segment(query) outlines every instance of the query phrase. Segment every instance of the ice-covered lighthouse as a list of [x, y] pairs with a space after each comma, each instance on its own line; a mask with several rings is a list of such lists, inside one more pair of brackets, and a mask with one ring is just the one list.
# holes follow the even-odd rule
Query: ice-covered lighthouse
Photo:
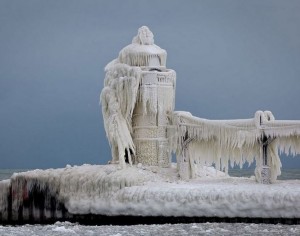
[[119, 162], [123, 167], [127, 161], [131, 164], [139, 164], [165, 167], [169, 167], [171, 162], [171, 155], [168, 132], [170, 123], [170, 115], [174, 112], [175, 96], [176, 74], [174, 70], [168, 69], [166, 67], [167, 54], [165, 50], [154, 44], [153, 34], [148, 27], [144, 26], [138, 30], [138, 34], [133, 38], [132, 43], [121, 50], [118, 58], [109, 63], [106, 67], [105, 87], [101, 94], [101, 101], [106, 133], [110, 143], [112, 151], [112, 162]]
[[[137, 36], [133, 38], [132, 44], [122, 49], [118, 57], [107, 65], [104, 87], [100, 95], [105, 128], [112, 152], [112, 165], [90, 165], [74, 166], [68, 165], [64, 168], [43, 170], [34, 170], [15, 174], [8, 180], [0, 181], [0, 223], [46, 223], [59, 221], [92, 222], [98, 225], [106, 221], [113, 222], [119, 218], [120, 222], [149, 223], [149, 219], [160, 223], [164, 220], [178, 223], [181, 216], [184, 222], [206, 219], [221, 220], [232, 218], [235, 223], [237, 218], [247, 222], [252, 219], [256, 222], [273, 219], [277, 223], [286, 219], [290, 222], [300, 222], [300, 182], [296, 180], [276, 181], [281, 169], [281, 162], [277, 150], [293, 155], [300, 154], [300, 120], [276, 120], [270, 111], [257, 111], [252, 119], [210, 120], [197, 117], [188, 112], [174, 111], [175, 86], [176, 76], [174, 71], [166, 68], [166, 51], [155, 45], [151, 31], [146, 26], [139, 28]], [[228, 164], [242, 164], [256, 162], [255, 178], [238, 178], [227, 176]], [[177, 166], [171, 164], [171, 151], [176, 151]], [[180, 181], [194, 179], [190, 182]]]
[[112, 163], [119, 163], [122, 167], [126, 167], [126, 162], [130, 164], [140, 164], [150, 166], [169, 167], [171, 163], [171, 151], [176, 152], [177, 165], [178, 173], [181, 179], [188, 179], [197, 177], [197, 169], [207, 166], [214, 165], [217, 170], [227, 172], [229, 163], [242, 166], [246, 162], [251, 163], [256, 161], [255, 177], [258, 182], [265, 183], [273, 183], [281, 173], [281, 162], [277, 150], [294, 155], [300, 154], [300, 121], [295, 120], [284, 121], [276, 120], [270, 111], [257, 111], [253, 118], [247, 119], [221, 120], [211, 120], [195, 117], [191, 113], [174, 111], [175, 97], [176, 72], [166, 68], [167, 52], [154, 44], [153, 34], [145, 25], [138, 30], [138, 34], [133, 38], [132, 43], [121, 50], [118, 57], [107, 65], [105, 69], [106, 73], [104, 85], [101, 95], [102, 110], [106, 132], [112, 151]]

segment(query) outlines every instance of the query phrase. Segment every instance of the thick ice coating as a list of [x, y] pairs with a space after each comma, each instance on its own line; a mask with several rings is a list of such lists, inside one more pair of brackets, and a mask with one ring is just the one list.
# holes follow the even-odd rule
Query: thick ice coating
[[[38, 220], [41, 214], [46, 218], [50, 218], [54, 216], [58, 219], [62, 218], [63, 210], [61, 204], [72, 214], [127, 215], [142, 216], [178, 216], [233, 217], [280, 218], [300, 218], [300, 195], [299, 180], [278, 181], [271, 185], [262, 185], [257, 183], [251, 178], [230, 177], [224, 173], [216, 170], [212, 167], [196, 168], [195, 173], [196, 178], [187, 182], [178, 180], [177, 169], [173, 164], [170, 168], [164, 168], [144, 166], [134, 166], [119, 170], [118, 165], [112, 165], [103, 166], [85, 165], [78, 167], [68, 166], [62, 169], [38, 170], [15, 174], [9, 181], [0, 181], [0, 221], [7, 218], [8, 213], [17, 220], [21, 213], [23, 220], [34, 216]], [[34, 192], [43, 194], [44, 208], [40, 208], [39, 202], [40, 198], [34, 198], [33, 211], [28, 206], [28, 201]], [[11, 205], [7, 201], [7, 194], [10, 190], [12, 194]], [[55, 200], [58, 204], [51, 204]]]
[[[154, 44], [153, 34], [148, 27], [143, 26], [138, 31], [131, 44], [122, 50], [117, 58], [104, 67], [106, 72], [103, 89], [100, 96], [105, 130], [112, 150], [112, 160], [110, 165], [96, 166], [86, 165], [46, 170], [37, 170], [15, 174], [8, 180], [0, 181], [0, 222], [19, 222], [70, 219], [78, 214], [152, 216], [242, 217], [273, 218], [300, 218], [300, 180], [286, 181], [276, 181], [281, 169], [281, 164], [278, 151], [293, 155], [300, 154], [300, 121], [276, 120], [270, 111], [257, 111], [252, 119], [210, 120], [197, 117], [188, 112], [174, 111], [175, 101], [176, 72], [166, 68], [166, 51]], [[256, 161], [255, 178], [234, 178], [227, 175], [228, 165], [250, 163]], [[176, 152], [177, 164], [171, 162], [171, 152]], [[263, 185], [258, 183], [275, 183], [271, 185]]]
[[125, 167], [125, 163], [134, 164], [140, 163], [150, 165], [159, 165], [166, 168], [170, 165], [171, 153], [169, 149], [167, 129], [170, 127], [170, 116], [174, 110], [175, 100], [176, 73], [172, 70], [166, 69], [166, 51], [154, 44], [153, 34], [148, 27], [144, 26], [138, 30], [138, 35], [134, 37], [132, 43], [123, 49], [121, 51], [118, 58], [109, 63], [105, 68], [106, 74], [104, 82], [104, 88], [101, 93], [100, 97], [105, 128], [108, 139], [111, 146], [113, 163], [120, 163], [121, 167]]
[[102, 111], [106, 133], [112, 149], [112, 163], [118, 163], [124, 168], [127, 161], [130, 165], [140, 163], [151, 166], [169, 167], [171, 162], [171, 152], [176, 151], [179, 174], [182, 179], [194, 178], [196, 165], [201, 166], [215, 164], [217, 169], [227, 172], [228, 168], [228, 163], [242, 165], [247, 162], [251, 163], [255, 160], [257, 165], [255, 173], [257, 181], [267, 183], [275, 181], [280, 174], [281, 164], [278, 154], [278, 149], [282, 152], [289, 154], [296, 155], [300, 153], [300, 121], [277, 121], [270, 111], [257, 111], [252, 119], [224, 120], [209, 120], [196, 117], [187, 112], [174, 112], [175, 98], [176, 75], [175, 71], [166, 68], [166, 51], [154, 44], [154, 36], [147, 26], [143, 26], [138, 30], [138, 34], [133, 38], [132, 43], [121, 50], [118, 58], [109, 63], [106, 67], [105, 86], [101, 94]]

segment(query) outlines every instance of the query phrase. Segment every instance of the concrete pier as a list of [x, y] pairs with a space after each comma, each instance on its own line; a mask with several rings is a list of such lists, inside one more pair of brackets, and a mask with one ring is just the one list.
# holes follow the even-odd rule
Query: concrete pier
[[229, 177], [203, 178], [195, 179], [187, 182], [179, 180], [175, 170], [163, 168], [164, 172], [156, 172], [157, 169], [147, 168], [128, 167], [124, 170], [118, 170], [117, 165], [99, 166], [84, 166], [59, 169], [33, 171], [15, 174], [10, 180], [0, 181], [0, 224], [21, 224], [34, 223], [45, 224], [60, 221], [78, 222], [82, 224], [98, 225], [113, 224], [119, 225], [173, 223], [212, 222], [224, 222], [269, 223], [300, 224], [300, 180], [295, 180], [278, 181], [271, 185], [261, 185], [253, 179]]

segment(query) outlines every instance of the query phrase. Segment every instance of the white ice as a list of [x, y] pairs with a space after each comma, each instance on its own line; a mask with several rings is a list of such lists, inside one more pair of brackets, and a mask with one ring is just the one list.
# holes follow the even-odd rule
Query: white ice
[[[166, 123], [167, 129], [167, 152], [170, 153], [176, 150], [177, 160], [179, 173], [183, 179], [195, 178], [195, 163], [201, 166], [215, 164], [217, 169], [227, 172], [229, 160], [232, 165], [237, 164], [241, 166], [247, 162], [250, 164], [256, 160], [256, 181], [261, 182], [262, 177], [263, 159], [262, 146], [264, 137], [268, 137], [270, 141], [267, 149], [268, 155], [268, 161], [267, 165], [270, 169], [270, 182], [274, 183], [281, 172], [281, 162], [277, 151], [293, 155], [300, 154], [300, 121], [276, 121], [271, 111], [257, 111], [253, 118], [247, 119], [225, 120], [209, 120], [196, 117], [187, 112], [174, 112], [175, 100], [175, 80], [174, 84], [174, 90], [158, 89], [151, 78], [145, 87], [141, 85], [141, 75], [145, 68], [154, 68], [165, 71], [167, 52], [154, 44], [154, 36], [147, 26], [143, 26], [138, 31], [131, 44], [122, 49], [119, 54], [118, 58], [109, 63], [105, 68], [105, 74], [104, 88], [101, 94], [101, 103], [105, 129], [112, 151], [112, 163], [120, 163], [122, 168], [126, 167], [125, 160], [125, 153], [128, 153], [128, 162], [133, 165], [136, 147], [133, 141], [132, 122], [133, 111], [141, 106], [145, 120], [147, 115], [160, 113], [165, 115], [172, 120], [172, 124]], [[149, 73], [149, 77], [157, 75]]]
[[21, 183], [26, 180], [29, 187], [31, 183], [41, 184], [41, 188], [45, 183], [58, 192], [58, 198], [63, 202], [70, 213], [81, 214], [130, 215], [157, 216], [195, 216], [218, 217], [254, 217], [275, 218], [279, 217], [288, 218], [300, 217], [300, 180], [286, 181], [277, 181], [272, 185], [262, 185], [256, 182], [254, 178], [235, 178], [218, 171], [211, 167], [199, 168], [196, 173], [197, 177], [187, 182], [179, 180], [176, 165], [171, 168], [161, 169], [157, 167], [134, 166], [123, 169], [119, 169], [117, 165], [96, 166], [88, 165], [78, 167], [69, 167], [61, 169], [43, 171], [39, 170], [15, 174], [10, 181]]

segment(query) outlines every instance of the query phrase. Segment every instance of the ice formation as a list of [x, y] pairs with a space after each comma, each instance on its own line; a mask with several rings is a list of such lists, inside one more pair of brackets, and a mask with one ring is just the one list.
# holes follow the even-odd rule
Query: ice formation
[[138, 34], [133, 40], [131, 44], [120, 51], [119, 57], [108, 64], [105, 69], [106, 73], [104, 87], [101, 93], [100, 98], [106, 133], [111, 146], [112, 154], [112, 163], [120, 163], [121, 167], [125, 167], [127, 161], [130, 165], [140, 163], [150, 165], [158, 165], [167, 168], [170, 164], [171, 153], [168, 147], [168, 128], [170, 125], [170, 115], [174, 109], [175, 99], [175, 93], [176, 75], [173, 70], [166, 69], [166, 51], [155, 45], [152, 32], [145, 26], [139, 29]]
[[4, 180], [0, 181], [0, 220], [3, 219], [7, 219], [8, 217], [8, 210], [9, 212], [8, 205], [8, 197], [10, 190], [10, 180]]
[[[256, 177], [259, 182], [263, 181], [261, 174], [265, 168], [270, 168], [268, 178], [270, 182], [274, 182], [280, 174], [281, 163], [278, 154], [278, 148], [284, 153], [295, 155], [300, 153], [300, 138], [299, 134], [300, 128], [300, 121], [275, 121], [273, 114], [269, 111], [257, 111], [253, 119], [231, 120], [208, 120], [195, 117], [186, 112], [174, 112], [174, 122], [177, 126], [177, 154], [179, 157], [178, 162], [181, 166], [182, 174], [185, 178], [194, 177], [193, 171], [195, 164], [208, 165], [215, 164], [218, 170], [228, 170], [228, 162], [242, 165], [247, 162], [250, 164], [255, 160], [257, 165], [255, 171]], [[264, 153], [268, 155], [264, 157]]]
[[[59, 169], [37, 170], [14, 174], [10, 181], [0, 181], [1, 210], [0, 222], [8, 218], [17, 221], [34, 219], [38, 221], [44, 219], [72, 219], [72, 215], [87, 215], [87, 214], [116, 216], [121, 215], [146, 216], [229, 217], [282, 218], [300, 218], [300, 195], [299, 180], [278, 181], [271, 185], [263, 185], [256, 183], [252, 178], [230, 177], [223, 172], [218, 171], [212, 167], [208, 167], [195, 169], [196, 178], [187, 182], [179, 180], [176, 165], [172, 165], [168, 168], [163, 168], [152, 166], [136, 166], [120, 169], [117, 164], [100, 166], [88, 165], [69, 167]], [[10, 198], [3, 193], [11, 191]]]
[[103, 112], [105, 130], [112, 149], [112, 163], [120, 163], [121, 167], [126, 167], [126, 162], [131, 165], [139, 163], [163, 167], [170, 167], [171, 153], [176, 151], [179, 174], [182, 179], [194, 178], [197, 165], [201, 167], [214, 164], [218, 170], [227, 172], [229, 163], [242, 165], [247, 162], [251, 163], [255, 160], [257, 164], [255, 174], [258, 182], [267, 183], [274, 182], [280, 173], [281, 163], [278, 154], [278, 149], [282, 152], [295, 155], [300, 153], [300, 121], [276, 121], [271, 111], [257, 111], [253, 119], [231, 120], [211, 120], [203, 119], [193, 116], [188, 112], [182, 112], [174, 111], [176, 78], [175, 71], [166, 68], [167, 52], [154, 44], [153, 34], [148, 27], [144, 26], [138, 30], [138, 35], [133, 38], [132, 43], [120, 51], [119, 57], [108, 64], [105, 69], [106, 73], [104, 88], [101, 94], [102, 114]]
[[[253, 118], [232, 120], [209, 120], [196, 117], [188, 112], [174, 111], [175, 101], [176, 72], [166, 68], [166, 51], [155, 45], [152, 32], [145, 26], [140, 28], [130, 45], [121, 50], [118, 57], [105, 67], [106, 74], [103, 89], [100, 96], [105, 129], [112, 151], [112, 160], [110, 165], [98, 166], [85, 165], [78, 167], [69, 165], [61, 169], [37, 170], [14, 174], [10, 180], [0, 181], [0, 222], [43, 222], [43, 220], [74, 219], [78, 216], [88, 215], [178, 216], [218, 217], [300, 218], [300, 181], [275, 181], [280, 172], [281, 164], [278, 151], [293, 155], [300, 154], [300, 121], [290, 121], [276, 120], [270, 111], [257, 111]], [[255, 179], [261, 183], [275, 183], [271, 185], [262, 185], [255, 182], [253, 178], [234, 178], [227, 175], [228, 165], [251, 163], [256, 160]], [[171, 163], [171, 152], [176, 152], [177, 165]]]

